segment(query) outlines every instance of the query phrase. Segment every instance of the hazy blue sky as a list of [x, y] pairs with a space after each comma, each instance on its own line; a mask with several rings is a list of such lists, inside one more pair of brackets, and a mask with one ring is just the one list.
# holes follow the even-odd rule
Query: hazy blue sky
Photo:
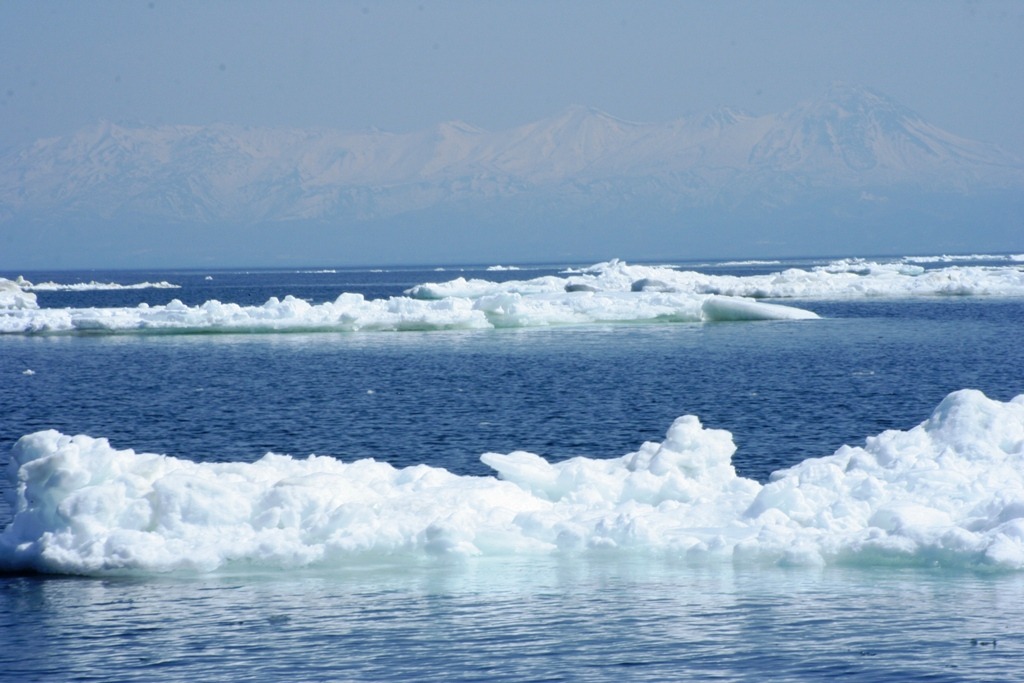
[[835, 80], [859, 83], [887, 93], [936, 124], [964, 136], [994, 142], [1024, 157], [1024, 1], [903, 1], [616, 2], [602, 0], [349, 2], [172, 1], [78, 2], [6, 0], [0, 4], [0, 149], [102, 120], [143, 124], [224, 122], [266, 126], [315, 126], [411, 130], [458, 118], [492, 131], [549, 116], [574, 103], [595, 106], [626, 120], [666, 121], [690, 112], [731, 104], [758, 113], [778, 111], [821, 94]]

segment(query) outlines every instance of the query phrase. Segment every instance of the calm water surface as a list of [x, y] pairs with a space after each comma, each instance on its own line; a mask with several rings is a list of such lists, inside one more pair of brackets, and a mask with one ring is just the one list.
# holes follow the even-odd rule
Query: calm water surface
[[0, 617], [6, 641], [0, 660], [8, 680], [465, 680], [601, 681], [622, 680], [814, 680], [901, 681], [1016, 680], [1024, 669], [1024, 580], [1019, 576], [934, 575], [922, 570], [740, 570], [729, 567], [674, 566], [668, 561], [634, 567], [620, 559], [612, 564], [533, 560], [529, 565], [476, 563], [469, 566], [341, 573], [125, 579], [9, 578], [2, 583]]

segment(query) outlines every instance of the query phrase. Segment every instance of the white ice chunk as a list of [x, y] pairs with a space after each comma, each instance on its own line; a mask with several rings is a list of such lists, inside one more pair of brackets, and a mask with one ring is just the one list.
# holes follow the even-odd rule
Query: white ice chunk
[[13, 449], [7, 470], [14, 520], [0, 535], [0, 568], [92, 574], [116, 571], [210, 571], [241, 564], [267, 567], [344, 566], [365, 560], [403, 564], [441, 556], [611, 552], [774, 564], [894, 564], [1024, 570], [1024, 394], [1004, 404], [969, 389], [949, 395], [923, 424], [907, 431], [888, 431], [868, 439], [863, 447], [844, 446], [831, 456], [811, 459], [778, 473], [765, 485], [737, 476], [730, 460], [736, 448], [728, 431], [704, 428], [695, 416], [676, 419], [661, 443], [646, 442], [635, 452], [614, 459], [573, 458], [556, 463], [526, 452], [482, 455], [499, 477], [463, 477], [426, 464], [400, 469], [368, 459], [347, 463], [328, 457], [295, 458], [271, 453], [253, 463], [209, 464], [113, 448], [106, 440], [44, 431], [22, 437]]
[[37, 309], [36, 295], [26, 290], [31, 286], [31, 283], [19, 276], [18, 280], [12, 281], [4, 278], [0, 278], [0, 311], [7, 309]]

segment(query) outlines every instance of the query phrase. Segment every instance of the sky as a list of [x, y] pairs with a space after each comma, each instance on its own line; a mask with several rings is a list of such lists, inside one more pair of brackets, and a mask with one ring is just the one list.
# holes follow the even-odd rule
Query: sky
[[758, 114], [782, 111], [823, 94], [835, 80], [860, 84], [889, 95], [933, 123], [959, 135], [994, 143], [1024, 158], [1024, 1], [923, 0], [838, 2], [823, 0], [783, 0], [694, 2], [586, 0], [322, 2], [308, 0], [195, 2], [187, 0], [67, 2], [51, 0], [6, 0], [0, 4], [0, 151], [40, 138], [68, 133], [101, 120], [143, 125], [227, 123], [271, 127], [320, 127], [403, 131], [423, 129], [443, 121], [461, 120], [488, 130], [499, 130], [554, 115], [573, 104], [592, 106], [629, 121], [663, 122], [727, 104]]

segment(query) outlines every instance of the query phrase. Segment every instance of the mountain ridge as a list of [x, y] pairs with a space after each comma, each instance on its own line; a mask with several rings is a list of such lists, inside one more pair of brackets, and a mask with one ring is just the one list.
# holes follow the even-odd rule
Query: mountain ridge
[[[513, 195], [529, 188], [549, 189], [556, 184], [654, 178], [670, 184], [673, 177], [692, 176], [720, 189], [723, 183], [749, 185], [755, 191], [770, 174], [813, 186], [842, 187], [898, 184], [967, 192], [976, 187], [1024, 187], [1024, 164], [997, 148], [956, 136], [933, 126], [895, 101], [864, 88], [836, 85], [823, 97], [778, 114], [754, 116], [726, 108], [661, 124], [628, 122], [592, 107], [574, 105], [549, 118], [493, 133], [460, 121], [441, 122], [431, 129], [407, 133], [351, 132], [328, 129], [257, 128], [228, 125], [129, 127], [103, 121], [62, 137], [44, 139], [0, 158], [0, 202], [12, 216], [25, 209], [60, 214], [95, 210], [100, 217], [147, 210], [155, 193], [180, 198], [184, 187], [194, 191], [195, 209], [170, 218], [193, 219], [204, 213], [217, 220], [288, 220], [345, 214], [345, 196], [353, 191], [432, 185], [441, 190], [449, 183], [452, 199], [474, 191]], [[269, 192], [294, 196], [295, 204], [264, 213], [241, 209], [254, 196]]]
[[[924, 196], [976, 198], [996, 193], [1016, 203], [1024, 193], [1024, 163], [995, 146], [960, 137], [935, 126], [888, 96], [860, 86], [834, 84], [825, 94], [779, 113], [756, 115], [725, 107], [656, 124], [626, 121], [593, 107], [574, 105], [542, 120], [492, 132], [462, 121], [441, 122], [425, 130], [398, 133], [376, 130], [348, 131], [325, 128], [259, 128], [227, 124], [131, 126], [102, 121], [64, 136], [44, 138], [0, 156], [0, 231], [4, 226], [114, 223], [208, 226], [207, 233], [225, 225], [269, 225], [311, 222], [323, 226], [320, 233], [365, 230], [398, 218], [410, 225], [417, 215], [505, 228], [529, 221], [550, 224], [555, 220], [636, 226], [648, 221], [679, 224], [680, 235], [739, 212], [748, 223], [771, 221], [775, 211], [827, 226], [838, 214], [870, 213], [882, 222], [887, 201], [894, 217], [908, 212], [931, 215], [925, 206], [913, 207]], [[660, 240], [672, 233], [666, 228], [659, 230]]]

